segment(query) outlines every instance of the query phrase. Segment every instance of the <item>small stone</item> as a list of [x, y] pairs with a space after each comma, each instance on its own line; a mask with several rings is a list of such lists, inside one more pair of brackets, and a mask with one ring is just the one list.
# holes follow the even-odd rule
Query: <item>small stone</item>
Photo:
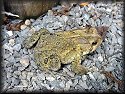
[[123, 41], [122, 37], [119, 37], [118, 39], [118, 43], [121, 45], [123, 45]]
[[61, 81], [59, 85], [60, 85], [61, 88], [64, 88], [65, 86], [65, 81]]
[[86, 19], [84, 20], [89, 20], [90, 16], [91, 15], [85, 14], [82, 16]]
[[38, 73], [37, 76], [38, 74], [38, 79], [41, 80], [45, 80], [45, 75], [42, 73]]
[[68, 21], [68, 16], [63, 15], [61, 16], [65, 23]]
[[75, 75], [75, 73], [71, 71], [66, 68], [63, 68], [63, 71], [67, 73], [69, 76], [74, 77]]
[[12, 83], [11, 84], [12, 86], [17, 85], [20, 83], [20, 80], [16, 78], [12, 78]]
[[35, 22], [35, 19], [30, 19], [30, 20], [32, 23]]
[[101, 54], [99, 54], [98, 59], [98, 60], [102, 62], [103, 60], [103, 56], [102, 58]]
[[15, 40], [14, 39], [10, 39], [9, 41], [9, 45], [12, 46], [14, 46], [15, 42]]
[[22, 65], [22, 66], [26, 67], [29, 66], [29, 59], [27, 58], [22, 58], [21, 57], [20, 62]]
[[108, 8], [105, 10], [110, 13], [111, 13], [112, 9]]
[[14, 35], [13, 34], [13, 33], [14, 32], [10, 31], [5, 32], [10, 36]]
[[13, 52], [13, 48], [7, 43], [6, 42], [3, 46], [4, 49], [9, 50], [12, 54]]
[[111, 66], [107, 66], [105, 69], [105, 71], [109, 71], [109, 72], [114, 70], [115, 68]]
[[79, 80], [79, 85], [83, 87], [84, 89], [88, 89], [89, 88], [86, 83], [86, 81]]
[[82, 79], [83, 81], [87, 80], [87, 76], [86, 75], [82, 75]]
[[48, 16], [53, 16], [53, 11], [52, 10], [48, 10]]
[[25, 28], [28, 27], [24, 24], [20, 26], [21, 30], [27, 29]]
[[23, 85], [23, 87], [28, 87], [28, 83], [27, 80], [21, 80], [21, 81]]
[[86, 73], [89, 74], [89, 77], [94, 80], [96, 80], [91, 72]]
[[32, 72], [28, 72], [27, 74], [27, 78], [29, 82], [30, 81], [33, 75], [33, 73]]
[[46, 79], [49, 81], [54, 81], [55, 79], [55, 78], [49, 75], [45, 77], [47, 78]]
[[17, 44], [13, 46], [13, 50], [18, 51], [19, 52], [21, 48], [21, 44]]
[[27, 26], [31, 24], [31, 22], [28, 18], [25, 22], [25, 26], [26, 24]]

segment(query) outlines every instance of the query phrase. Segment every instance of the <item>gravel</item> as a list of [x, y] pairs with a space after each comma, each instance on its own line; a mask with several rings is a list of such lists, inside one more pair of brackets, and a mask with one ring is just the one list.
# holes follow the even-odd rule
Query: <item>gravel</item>
[[[87, 6], [81, 7], [77, 5], [71, 8], [67, 15], [56, 15], [55, 17], [53, 10], [57, 11], [61, 11], [63, 8], [59, 5], [54, 7], [50, 10], [43, 16], [36, 19], [31, 18], [25, 20], [25, 24], [21, 25], [21, 31], [8, 31], [5, 24], [1, 26], [2, 34], [2, 55], [3, 53], [2, 60], [3, 58], [2, 65], [2, 69], [4, 72], [2, 86], [2, 90], [6, 92], [19, 91], [34, 92], [39, 90], [45, 92], [49, 90], [56, 92], [68, 91], [81, 92], [112, 92], [110, 91], [117, 92], [124, 92], [116, 81], [113, 82], [111, 77], [103, 74], [102, 71], [106, 71], [112, 73], [114, 78], [121, 81], [123, 78], [123, 58], [122, 54], [123, 42], [123, 2], [116, 2], [114, 3], [110, 2], [106, 3], [102, 2], [92, 3], [92, 2]], [[35, 63], [32, 49], [28, 49], [24, 48], [22, 43], [27, 37], [31, 36], [34, 32], [38, 32], [41, 28], [45, 28], [51, 32], [51, 33], [61, 31], [67, 30], [76, 29], [86, 26], [86, 25], [97, 26], [107, 25], [109, 28], [105, 38], [103, 42], [97, 49], [94, 53], [88, 55], [86, 59], [81, 63], [91, 71], [86, 74], [81, 76], [77, 75], [71, 71], [70, 65], [65, 65], [59, 72], [55, 72], [51, 71], [51, 73], [40, 70]], [[21, 21], [20, 19], [16, 19], [11, 22], [16, 23]]]

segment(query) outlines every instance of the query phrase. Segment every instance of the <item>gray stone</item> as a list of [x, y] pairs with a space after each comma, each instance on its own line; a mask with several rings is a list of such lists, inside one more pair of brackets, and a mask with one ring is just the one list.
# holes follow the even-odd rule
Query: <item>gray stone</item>
[[83, 87], [81, 88], [88, 89], [89, 88], [86, 83], [86, 81], [79, 80], [79, 85]]
[[90, 16], [89, 14], [83, 14], [83, 16], [85, 20], [89, 20]]
[[42, 73], [38, 73], [37, 76], [38, 74], [38, 79], [41, 80], [45, 80], [45, 75]]
[[67, 73], [69, 76], [74, 77], [75, 75], [75, 73], [71, 71], [66, 68], [63, 68], [63, 71]]
[[65, 86], [65, 81], [61, 81], [59, 84], [61, 88], [64, 88]]
[[11, 86], [18, 85], [20, 82], [20, 80], [16, 78], [12, 78], [12, 81]]
[[21, 80], [23, 87], [28, 87], [28, 83], [29, 84], [27, 80], [22, 80], [21, 78]]
[[118, 43], [121, 45], [123, 45], [123, 41], [122, 37], [119, 37], [118, 39]]
[[29, 72], [28, 71], [27, 76], [28, 81], [31, 81], [32, 75], [33, 77], [33, 72]]
[[13, 46], [13, 48], [14, 50], [19, 52], [21, 48], [21, 44], [17, 44]]

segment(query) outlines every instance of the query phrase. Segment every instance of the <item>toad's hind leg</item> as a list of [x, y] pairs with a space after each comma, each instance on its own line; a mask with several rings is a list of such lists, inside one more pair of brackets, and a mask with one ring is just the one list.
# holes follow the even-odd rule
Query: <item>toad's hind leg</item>
[[71, 67], [72, 71], [79, 75], [82, 75], [87, 73], [88, 71], [85, 67], [81, 65], [81, 59], [79, 55], [78, 54], [72, 62]]
[[24, 39], [23, 44], [25, 48], [29, 48], [33, 47], [34, 44], [37, 43], [37, 42], [42, 34], [43, 35], [50, 33], [49, 32], [47, 29], [42, 28], [41, 30], [34, 33], [29, 37], [25, 40]]

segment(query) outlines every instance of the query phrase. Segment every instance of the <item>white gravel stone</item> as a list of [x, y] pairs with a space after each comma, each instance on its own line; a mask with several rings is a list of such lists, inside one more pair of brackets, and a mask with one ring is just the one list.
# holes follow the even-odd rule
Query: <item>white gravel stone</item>
[[28, 81], [26, 80], [21, 80], [21, 81], [23, 85], [22, 87], [28, 87]]
[[83, 81], [87, 80], [87, 76], [86, 75], [82, 75], [82, 79]]
[[118, 43], [121, 45], [123, 45], [123, 41], [122, 37], [119, 37], [118, 39]]
[[79, 85], [83, 87], [84, 89], [88, 89], [89, 88], [86, 83], [86, 81], [79, 80]]
[[31, 22], [28, 18], [25, 22], [25, 26], [26, 24], [27, 26], [31, 24]]
[[101, 54], [98, 55], [98, 60], [102, 62], [103, 60], [103, 56], [102, 58]]
[[21, 44], [17, 44], [13, 46], [13, 50], [18, 51], [20, 51], [21, 47]]
[[21, 30], [27, 29], [25, 28], [28, 27], [24, 24], [20, 26]]
[[27, 58], [22, 58], [21, 57], [20, 62], [22, 65], [22, 66], [27, 67], [29, 64], [29, 59]]
[[43, 73], [39, 73], [38, 75], [38, 79], [43, 80], [45, 80], [45, 75]]
[[46, 75], [46, 80], [50, 81], [54, 81], [56, 79], [50, 75], [48, 75], [47, 77]]
[[6, 42], [3, 46], [4, 49], [9, 50], [12, 54], [13, 52], [13, 48], [7, 43]]
[[14, 32], [10, 31], [5, 32], [10, 36], [14, 35], [13, 34], [13, 33]]
[[90, 72], [86, 73], [90, 75], [89, 76], [92, 80], [96, 80], [92, 73]]
[[15, 39], [10, 39], [9, 41], [9, 45], [12, 46], [14, 46], [15, 42]]

